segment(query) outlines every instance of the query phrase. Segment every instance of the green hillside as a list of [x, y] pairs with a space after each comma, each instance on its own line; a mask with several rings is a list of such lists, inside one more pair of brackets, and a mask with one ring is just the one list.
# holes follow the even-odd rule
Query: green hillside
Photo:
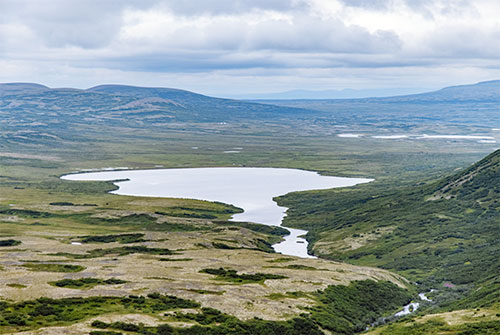
[[307, 193], [294, 193], [278, 199], [280, 204], [292, 208], [288, 212], [285, 225], [309, 229], [310, 247], [315, 254], [321, 257], [353, 263], [380, 267], [398, 272], [420, 284], [423, 290], [438, 289], [439, 301], [443, 305], [465, 308], [498, 305], [500, 300], [500, 149], [468, 168], [454, 175], [426, 185], [415, 185], [395, 189], [379, 191], [376, 184], [351, 190], [335, 190]]

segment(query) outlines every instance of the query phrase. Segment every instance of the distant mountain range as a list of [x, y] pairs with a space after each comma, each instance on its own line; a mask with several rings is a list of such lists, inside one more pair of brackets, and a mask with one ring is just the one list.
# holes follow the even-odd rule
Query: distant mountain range
[[244, 119], [257, 119], [262, 120], [271, 119], [288, 118], [292, 115], [305, 115], [311, 112], [301, 109], [210, 97], [183, 90], [167, 88], [151, 88], [117, 85], [107, 85], [97, 86], [89, 89], [57, 88], [52, 89], [42, 85], [27, 83], [0, 84], [0, 115], [3, 121], [2, 125], [7, 125], [12, 129], [22, 125], [29, 126], [31, 130], [46, 128], [59, 128], [64, 124], [72, 126], [97, 123], [110, 126], [145, 127], [153, 125], [159, 126], [174, 123], [207, 123], [227, 122]]
[[286, 107], [300, 108], [328, 113], [336, 118], [337, 122], [348, 125], [357, 124], [361, 121], [370, 124], [377, 124], [386, 129], [395, 125], [400, 125], [408, 130], [420, 125], [438, 122], [455, 125], [460, 128], [475, 126], [483, 128], [500, 128], [500, 80], [494, 80], [468, 85], [452, 86], [431, 92], [400, 96], [353, 99], [319, 99], [309, 100], [305, 99], [285, 100], [253, 100], [256, 102]]
[[351, 99], [373, 97], [386, 97], [400, 95], [416, 94], [428, 91], [428, 89], [414, 87], [416, 88], [398, 88], [376, 89], [352, 89], [330, 90], [293, 90], [281, 92], [253, 94], [241, 94], [229, 95], [233, 98], [247, 100], [266, 100], [270, 99], [273, 100], [278, 99], [282, 100], [297, 99]]
[[215, 131], [215, 125], [231, 124], [233, 128], [243, 129], [253, 123], [253, 131], [258, 133], [264, 125], [299, 131], [306, 129], [303, 122], [326, 129], [333, 124], [357, 124], [362, 119], [366, 122], [381, 125], [408, 124], [412, 122], [433, 122], [437, 120], [470, 123], [498, 127], [498, 108], [500, 101], [500, 79], [471, 85], [449, 87], [435, 92], [393, 97], [334, 100], [286, 100], [244, 101], [211, 97], [179, 89], [165, 88], [152, 88], [118, 85], [102, 85], [87, 89], [53, 88], [31, 83], [14, 83], [0, 84], [0, 139], [5, 143], [19, 143], [60, 142], [64, 139], [71, 141], [88, 131], [95, 135], [113, 131], [118, 134], [126, 129], [141, 129], [150, 131], [185, 130], [202, 127], [206, 131]]
[[[262, 98], [250, 99], [255, 101], [284, 100], [352, 100], [367, 101], [371, 100], [386, 101], [393, 101], [398, 100], [399, 102], [406, 101], [444, 101], [485, 100], [500, 101], [500, 80], [493, 80], [472, 84], [446, 87], [442, 89], [435, 91], [419, 93], [407, 92], [416, 90], [400, 89], [397, 95], [384, 94], [385, 90], [367, 90], [359, 91], [353, 90], [331, 91], [291, 91], [282, 93], [265, 95]], [[347, 92], [338, 94], [334, 93], [330, 95], [326, 92]], [[358, 92], [360, 93], [352, 94], [348, 92]]]
[[437, 91], [403, 96], [380, 98], [377, 99], [388, 101], [394, 101], [396, 100], [400, 102], [404, 101], [411, 102], [445, 102], [481, 101], [484, 102], [488, 101], [493, 102], [500, 102], [500, 80], [492, 80], [470, 85], [453, 86], [444, 88]]
[[[276, 100], [319, 99], [323, 100], [328, 99], [349, 99], [372, 98], [385, 98], [389, 97], [428, 94], [430, 90], [423, 88], [413, 87], [411, 88], [391, 88], [369, 89], [352, 89], [330, 90], [293, 90], [281, 92], [253, 94], [247, 94], [233, 95], [234, 98], [248, 100]], [[462, 85], [444, 88], [433, 93], [441, 92], [438, 94], [447, 94], [451, 90], [458, 93], [461, 90], [468, 92], [468, 87], [474, 85]], [[484, 87], [498, 85], [498, 80], [493, 81], [480, 82], [479, 85]]]
[[[500, 80], [492, 80], [472, 84], [446, 87], [436, 91], [417, 93], [425, 90], [421, 88], [369, 89], [363, 90], [350, 89], [313, 91], [309, 90], [295, 90], [283, 92], [262, 94], [249, 94], [243, 95], [238, 99], [263, 100], [331, 100], [346, 99], [350, 100], [383, 99], [392, 100], [396, 99], [409, 101], [422, 100], [480, 100], [489, 99], [500, 100]], [[185, 100], [191, 100], [195, 97], [199, 100], [203, 98], [225, 100], [239, 100], [237, 99], [213, 98], [181, 89], [157, 87], [142, 87], [123, 85], [100, 85], [87, 89], [63, 88], [51, 88], [37, 83], [2, 83], [0, 87], [0, 96], [13, 94], [40, 93], [52, 91], [96, 92], [114, 95], [129, 96], [140, 98], [169, 98]]]

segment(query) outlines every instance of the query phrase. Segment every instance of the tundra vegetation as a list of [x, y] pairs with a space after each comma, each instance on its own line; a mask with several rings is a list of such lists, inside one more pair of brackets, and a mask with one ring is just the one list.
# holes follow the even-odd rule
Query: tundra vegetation
[[[33, 332], [52, 334], [63, 329], [78, 334], [256, 334], [354, 334], [368, 329], [372, 334], [420, 334], [446, 332], [461, 334], [498, 334], [500, 315], [498, 264], [499, 179], [497, 144], [467, 140], [375, 139], [371, 135], [412, 134], [483, 134], [500, 139], [491, 129], [498, 111], [498, 90], [490, 83], [467, 89], [400, 98], [341, 101], [268, 102], [264, 105], [205, 97], [178, 90], [152, 90], [110, 86], [83, 91], [41, 89], [29, 92], [0, 92], [0, 333]], [[307, 229], [310, 251], [320, 259], [302, 259], [273, 253], [271, 246], [287, 233], [283, 228], [229, 221], [231, 215], [242, 210], [227, 204], [186, 199], [118, 196], [107, 193], [117, 188], [112, 182], [71, 182], [58, 179], [67, 172], [108, 167], [148, 168], [201, 167], [209, 166], [286, 167], [313, 170], [328, 175], [376, 178], [374, 182], [345, 189], [293, 193], [275, 199], [289, 209], [284, 225]], [[412, 300], [421, 302], [421, 308], [411, 315], [384, 325], [396, 311]], [[430, 303], [418, 300], [417, 293], [432, 290]], [[337, 137], [340, 132], [361, 133], [359, 138]], [[240, 153], [223, 153], [238, 146]]]

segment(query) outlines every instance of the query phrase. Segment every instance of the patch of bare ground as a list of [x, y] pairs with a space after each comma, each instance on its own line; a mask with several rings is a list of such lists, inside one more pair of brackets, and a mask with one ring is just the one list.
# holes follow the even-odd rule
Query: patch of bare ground
[[416, 319], [416, 322], [423, 323], [432, 319], [438, 319], [446, 323], [451, 326], [459, 324], [468, 323], [478, 322], [483, 321], [500, 321], [500, 316], [497, 310], [481, 309], [470, 309], [468, 310], [458, 310], [450, 312], [439, 313], [433, 314], [428, 314]]
[[11, 215], [0, 215], [0, 222], [19, 222], [24, 221], [24, 219], [17, 216]]

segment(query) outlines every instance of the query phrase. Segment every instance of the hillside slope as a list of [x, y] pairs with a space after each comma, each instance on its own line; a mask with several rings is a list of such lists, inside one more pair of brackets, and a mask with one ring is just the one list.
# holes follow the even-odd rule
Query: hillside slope
[[430, 126], [439, 123], [448, 123], [456, 125], [457, 131], [471, 125], [487, 129], [500, 127], [499, 111], [500, 101], [500, 79], [468, 85], [447, 87], [437, 91], [418, 94], [391, 97], [347, 99], [295, 100], [254, 100], [258, 102], [282, 106], [308, 109], [330, 113], [340, 122], [347, 124], [357, 123], [361, 120], [382, 125], [386, 128], [396, 128], [400, 131], [405, 131], [417, 130], [420, 123]]
[[65, 88], [59, 89], [51, 89], [41, 85], [25, 83], [0, 84], [0, 140], [8, 146], [34, 146], [39, 145], [51, 147], [72, 144], [80, 144], [111, 133], [116, 137], [128, 137], [137, 129], [146, 131], [151, 134], [158, 132], [186, 130], [201, 128], [205, 131], [212, 131], [216, 128], [228, 124], [236, 126], [246, 125], [256, 120], [260, 122], [270, 122], [279, 126], [308, 117], [322, 114], [297, 108], [284, 107], [209, 97], [187, 91], [165, 88], [150, 88], [114, 85], [104, 85], [85, 90]]
[[500, 150], [497, 150], [469, 168], [454, 175], [433, 183], [381, 192], [377, 190], [376, 184], [351, 190], [291, 194], [278, 199], [280, 204], [291, 208], [284, 225], [308, 229], [312, 252], [321, 257], [358, 264], [376, 266], [396, 271], [422, 284], [424, 288], [439, 289], [443, 295], [440, 303], [466, 307], [488, 306], [500, 304]]
[[387, 102], [407, 102], [430, 103], [445, 102], [458, 104], [459, 103], [473, 101], [481, 101], [500, 102], [500, 80], [493, 80], [474, 84], [453, 86], [443, 88], [439, 90], [435, 91], [417, 94], [379, 98], [373, 98], [359, 99], [362, 100], [375, 100]]

